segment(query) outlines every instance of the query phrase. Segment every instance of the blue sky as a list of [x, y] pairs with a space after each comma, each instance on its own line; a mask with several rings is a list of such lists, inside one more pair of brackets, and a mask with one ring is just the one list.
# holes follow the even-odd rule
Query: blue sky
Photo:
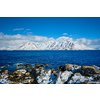
[[72, 41], [72, 42], [86, 45], [86, 46], [91, 48], [98, 49], [100, 50], [100, 17], [16, 17], [3, 17], [5, 18], [0, 17], [0, 49], [4, 49], [12, 47], [13, 48], [14, 46], [17, 47], [20, 45], [24, 44], [27, 42], [43, 42], [59, 40], [65, 40]]
[[2, 18], [1, 16], [0, 21], [0, 32], [3, 32], [3, 34], [11, 35], [15, 35], [19, 34], [24, 35], [32, 35], [45, 36], [49, 38], [52, 37], [55, 39], [57, 39], [59, 37], [64, 36], [63, 33], [66, 33], [65, 36], [72, 37], [73, 39], [84, 38], [93, 40], [96, 39], [100, 39], [100, 18], [98, 17], [25, 17], [27, 18], [23, 17], [12, 17], [14, 18], [8, 17], [8, 18], [6, 17]]

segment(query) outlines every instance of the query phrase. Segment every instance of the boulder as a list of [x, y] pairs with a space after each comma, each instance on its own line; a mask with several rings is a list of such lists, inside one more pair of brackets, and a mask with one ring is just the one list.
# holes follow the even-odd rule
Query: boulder
[[9, 71], [7, 70], [6, 70], [4, 72], [7, 76]]
[[22, 70], [16, 70], [24, 74], [26, 73], [26, 70], [24, 69], [20, 69]]
[[92, 79], [94, 78], [82, 76], [80, 73], [75, 73], [73, 77], [72, 75], [72, 77], [68, 83], [71, 84], [78, 84], [82, 83], [80, 84], [84, 83], [84, 84], [89, 82], [90, 81], [94, 80]]
[[54, 76], [57, 72], [55, 71], [53, 71]]
[[3, 79], [7, 79], [9, 76], [5, 74], [3, 74], [1, 76]]
[[95, 82], [96, 82], [100, 81], [100, 74], [94, 74], [93, 77]]
[[[9, 75], [8, 79], [14, 82], [18, 83], [22, 83], [25, 79], [25, 78], [28, 74], [28, 72], [24, 69], [20, 69], [22, 70], [18, 70], [14, 72], [13, 71], [13, 75]], [[26, 73], [27, 73], [27, 74], [26, 75]]]
[[4, 84], [8, 84], [13, 83], [12, 81], [8, 80], [8, 75], [1, 75], [1, 77], [0, 82]]
[[7, 65], [3, 66], [0, 67], [1, 68], [5, 68]]
[[1, 74], [4, 75], [8, 75], [8, 72], [10, 71], [6, 70]]
[[34, 79], [31, 79], [26, 81], [28, 81], [28, 84], [34, 84]]
[[42, 69], [43, 71], [43, 68], [39, 69], [40, 68], [31, 68], [30, 75], [34, 80], [34, 84], [38, 84], [37, 81], [37, 79], [36, 79], [39, 74]]
[[57, 76], [56, 84], [63, 84], [68, 81], [68, 80], [71, 76], [73, 73], [70, 71], [66, 71], [62, 72], [60, 71]]
[[[22, 70], [17, 70], [17, 71], [13, 72], [13, 75], [12, 76], [10, 75], [9, 80], [19, 83], [18, 82], [22, 82], [25, 78], [26, 75], [25, 74], [26, 74], [26, 70], [25, 69], [22, 69]], [[13, 76], [13, 77], [12, 77]]]
[[31, 79], [31, 77], [27, 77], [27, 79], [26, 77], [24, 81], [21, 82], [24, 84], [34, 84], [34, 79]]
[[12, 75], [10, 75], [9, 78], [14, 78], [14, 76]]
[[27, 68], [31, 68], [31, 64], [24, 64], [24, 68], [27, 69]]
[[81, 66], [75, 65], [74, 64], [74, 68], [73, 72], [76, 73], [81, 73]]
[[43, 67], [43, 64], [35, 64], [36, 68]]
[[51, 68], [51, 72], [55, 71], [55, 69], [53, 68]]
[[71, 64], [66, 64], [64, 65], [65, 69], [66, 70], [70, 71], [74, 70], [74, 66]]
[[22, 75], [26, 73], [26, 70], [24, 69], [20, 69], [22, 70], [18, 70], [14, 72], [15, 74]]
[[30, 76], [30, 73], [28, 72], [24, 75], [29, 76]]
[[86, 76], [90, 76], [94, 74], [100, 74], [100, 68], [96, 66], [82, 66], [81, 70], [81, 74]]
[[37, 82], [40, 84], [47, 84], [51, 82], [53, 80], [50, 79], [51, 73], [51, 69], [47, 70], [44, 71], [43, 69], [40, 73], [41, 74], [37, 76]]
[[43, 64], [47, 67], [50, 65], [48, 64]]
[[55, 70], [51, 72], [56, 76], [59, 70], [59, 69]]
[[1, 69], [0, 72], [1, 74]]
[[18, 64], [16, 68], [18, 69], [22, 69], [23, 65], [22, 64]]
[[59, 70], [61, 71], [65, 71], [65, 67], [63, 66], [59, 66]]
[[36, 71], [37, 73], [36, 69], [32, 68], [30, 72], [31, 76], [34, 78], [38, 77], [37, 76], [37, 75]]

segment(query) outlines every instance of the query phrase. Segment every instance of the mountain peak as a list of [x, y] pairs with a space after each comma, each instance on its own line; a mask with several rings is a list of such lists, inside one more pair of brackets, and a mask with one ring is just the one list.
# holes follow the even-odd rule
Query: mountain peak
[[33, 43], [35, 42], [28, 42], [24, 44], [17, 49], [18, 50], [38, 50], [37, 46]]

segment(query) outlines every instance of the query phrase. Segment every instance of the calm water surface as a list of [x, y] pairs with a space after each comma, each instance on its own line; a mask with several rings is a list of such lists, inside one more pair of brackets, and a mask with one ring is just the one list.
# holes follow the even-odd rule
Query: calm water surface
[[53, 68], [57, 69], [59, 67], [57, 66], [63, 65], [67, 63], [81, 65], [96, 65], [100, 67], [100, 50], [76, 50], [78, 51], [74, 50], [43, 50], [39, 51], [0, 51], [0, 66], [6, 65], [10, 65], [8, 66], [4, 69], [4, 70], [6, 69], [11, 71], [15, 71], [16, 70], [16, 66], [18, 63], [31, 64], [32, 64], [33, 67], [35, 63], [40, 63], [44, 64], [46, 63], [50, 65], [49, 68]]

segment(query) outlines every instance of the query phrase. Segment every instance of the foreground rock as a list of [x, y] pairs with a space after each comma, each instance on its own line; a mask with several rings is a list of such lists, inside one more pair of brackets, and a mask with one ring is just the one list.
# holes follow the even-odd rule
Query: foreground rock
[[72, 71], [73, 73], [77, 72], [81, 72], [81, 66], [70, 64], [66, 64], [63, 66], [59, 66], [60, 70], [63, 71], [67, 71], [65, 70]]
[[29, 72], [26, 71], [28, 70], [22, 69], [20, 70], [18, 70], [14, 72], [13, 73], [8, 71], [9, 70], [4, 71], [1, 76], [0, 81], [1, 82], [5, 84], [30, 84], [34, 83], [34, 79], [32, 79]]
[[93, 78], [91, 77], [87, 77], [83, 76], [79, 73], [75, 73], [73, 77], [72, 75], [72, 77], [68, 83], [71, 84], [78, 84], [82, 83], [80, 84], [84, 83], [85, 84], [91, 81], [93, 81]]
[[81, 70], [81, 74], [86, 76], [90, 76], [94, 74], [100, 74], [100, 68], [96, 66], [92, 65], [94, 66], [82, 66]]
[[36, 68], [43, 67], [45, 65], [41, 64], [35, 64]]
[[27, 69], [27, 68], [31, 68], [31, 64], [24, 64], [24, 68]]
[[50, 72], [52, 72], [51, 69], [50, 70], [46, 70], [45, 72], [45, 70], [41, 70], [40, 74], [41, 75], [37, 76], [37, 82], [40, 84], [48, 84], [53, 81], [50, 79], [50, 77], [52, 73]]
[[0, 67], [1, 68], [5, 68], [7, 65], [3, 66]]
[[22, 69], [24, 66], [22, 64], [18, 64], [16, 68], [18, 69]]
[[64, 65], [65, 69], [66, 70], [70, 71], [74, 70], [74, 66], [71, 64], [66, 64]]
[[82, 66], [71, 64], [67, 64], [60, 66], [56, 71], [54, 68], [46, 70], [44, 70], [44, 65], [47, 66], [49, 65], [38, 64], [34, 64], [36, 65], [32, 67], [31, 66], [30, 64], [19, 64], [18, 63], [17, 68], [20, 69], [13, 72], [9, 72], [8, 70], [3, 71], [5, 72], [2, 72], [2, 68], [5, 68], [7, 65], [0, 67], [1, 68], [0, 71], [0, 82], [4, 84], [100, 84], [100, 68], [96, 66], [92, 65], [93, 66]]
[[60, 71], [57, 77], [56, 84], [62, 84], [68, 81], [68, 80], [71, 76], [73, 73], [70, 71], [66, 71], [62, 72]]
[[48, 64], [43, 64], [47, 67], [50, 65]]
[[16, 68], [18, 69], [22, 69], [24, 66], [24, 70], [25, 69], [31, 68], [31, 64], [18, 64]]

